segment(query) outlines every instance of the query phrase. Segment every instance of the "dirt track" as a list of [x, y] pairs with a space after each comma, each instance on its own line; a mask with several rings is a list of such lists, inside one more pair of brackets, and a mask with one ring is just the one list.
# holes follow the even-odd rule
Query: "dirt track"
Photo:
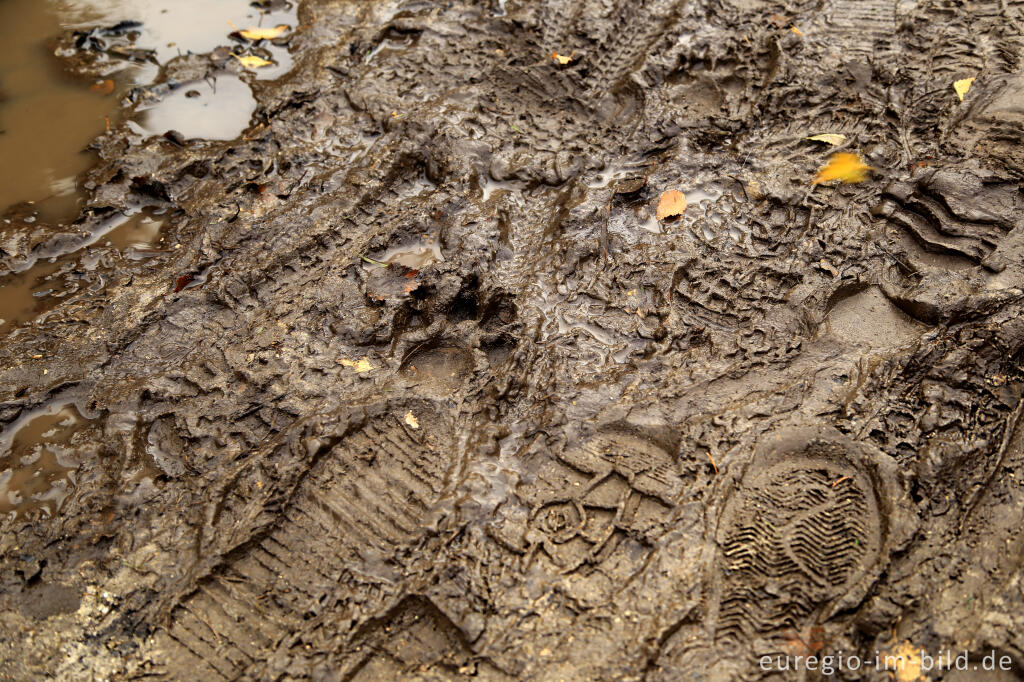
[[[75, 470], [56, 516], [38, 506], [0, 521], [0, 679], [150, 679], [761, 679], [761, 655], [905, 650], [999, 652], [1024, 671], [1022, 372], [1024, 286], [1022, 177], [1024, 2], [980, 0], [968, 6], [931, 0], [718, 1], [364, 2], [304, 0], [289, 76], [252, 85], [260, 106], [242, 139], [226, 142], [139, 137], [121, 125], [97, 141], [103, 161], [90, 174], [90, 207], [72, 233], [36, 245], [5, 232], [0, 270], [79, 240], [113, 211], [146, 205], [169, 209], [169, 252], [144, 261], [110, 258], [68, 272], [78, 291], [41, 320], [10, 333], [0, 349], [0, 418], [7, 423], [75, 405]], [[838, 132], [876, 171], [859, 185], [810, 185], [834, 148], [807, 136]], [[205, 55], [173, 60], [164, 79], [186, 84], [216, 71]], [[691, 202], [679, 220], [659, 222], [652, 216], [661, 193], [681, 189]], [[962, 103], [951, 84], [977, 77]], [[838, 679], [891, 679], [865, 669]]]

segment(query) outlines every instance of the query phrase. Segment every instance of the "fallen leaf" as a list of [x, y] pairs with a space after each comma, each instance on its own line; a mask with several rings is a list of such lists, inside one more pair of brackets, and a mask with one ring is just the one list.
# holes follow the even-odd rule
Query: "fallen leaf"
[[192, 275], [182, 275], [177, 278], [175, 282], [175, 286], [173, 292], [177, 293], [183, 290], [186, 286], [190, 284], [194, 279]]
[[855, 153], [836, 153], [831, 156], [829, 161], [818, 173], [812, 181], [812, 184], [819, 184], [835, 180], [839, 180], [844, 183], [858, 183], [865, 180], [871, 167], [865, 164], [859, 155]]
[[274, 63], [254, 55], [249, 55], [243, 56], [233, 55], [245, 68], [256, 68], [268, 66]]
[[792, 26], [790, 30], [795, 34], [802, 37], [804, 35], [802, 31], [797, 27], [796, 26]]
[[574, 59], [576, 53], [574, 50], [569, 56], [559, 54], [558, 52], [553, 52], [551, 57], [561, 65], [567, 65], [571, 63]]
[[677, 190], [668, 190], [661, 195], [656, 211], [656, 217], [660, 221], [670, 217], [681, 215], [685, 210], [687, 204], [685, 194]]
[[968, 77], [970, 78], [961, 79], [954, 82], [953, 85], [955, 91], [958, 96], [960, 101], [964, 100], [965, 96], [970, 90], [975, 79], [975, 77]]
[[357, 361], [344, 358], [339, 359], [338, 363], [346, 367], [352, 368], [358, 373], [363, 373], [368, 372], [374, 369], [374, 368], [366, 356]]
[[923, 663], [920, 650], [909, 642], [905, 642], [889, 652], [883, 655], [882, 660], [886, 669], [894, 672], [896, 682], [915, 682], [926, 679], [922, 673]]
[[112, 93], [114, 89], [114, 81], [107, 79], [92, 84], [90, 87], [90, 91], [104, 95], [108, 95]]
[[847, 139], [845, 135], [827, 133], [812, 136], [805, 138], [806, 140], [826, 143], [830, 145], [837, 146], [843, 144]]
[[415, 416], [411, 410], [406, 413], [404, 419], [405, 423], [414, 429], [419, 429], [419, 424], [418, 420]]
[[248, 40], [255, 41], [275, 38], [281, 35], [289, 29], [289, 25], [282, 24], [272, 28], [255, 28], [239, 31], [240, 35]]

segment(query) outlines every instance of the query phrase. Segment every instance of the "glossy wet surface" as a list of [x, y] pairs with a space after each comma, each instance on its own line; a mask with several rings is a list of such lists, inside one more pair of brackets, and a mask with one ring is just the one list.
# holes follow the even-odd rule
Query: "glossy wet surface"
[[[0, 229], [2, 238], [5, 226], [32, 233], [32, 242], [42, 242], [55, 231], [69, 231], [83, 204], [80, 177], [97, 159], [87, 148], [95, 137], [123, 120], [122, 98], [134, 86], [146, 86], [159, 78], [161, 65], [182, 55], [207, 53], [221, 48], [220, 63], [239, 69], [234, 60], [258, 55], [267, 65], [241, 68], [241, 74], [212, 70], [205, 78], [181, 84], [140, 104], [127, 126], [144, 136], [171, 134], [175, 139], [231, 140], [247, 127], [256, 104], [245, 78], [270, 79], [284, 75], [292, 65], [286, 42], [296, 26], [295, 4], [272, 2], [263, 9], [241, 0], [180, 1], [142, 0], [3, 0], [0, 4], [0, 41], [6, 46], [0, 56], [0, 211], [13, 205]], [[109, 243], [133, 260], [157, 252], [158, 221], [141, 216], [94, 229], [94, 238], [56, 255], [0, 277], [0, 334], [33, 321], [72, 291], [62, 277], [75, 270], [93, 270], [96, 260], [76, 265], [79, 249]], [[107, 27], [130, 21], [115, 34], [96, 34], [94, 45], [108, 47], [121, 40], [99, 79], [75, 76], [54, 52], [60, 32], [73, 29], [84, 35], [94, 27]], [[244, 38], [237, 32], [277, 27], [273, 39]]]
[[[48, 509], [0, 515], [0, 674], [45, 679], [305, 679], [761, 679], [760, 655], [906, 648], [997, 649], [1024, 661], [1024, 567], [1024, 345], [1021, 121], [1013, 103], [1023, 49], [1020, 4], [830, 0], [781, 7], [738, 0], [411, 0], [305, 0], [294, 40], [296, 67], [284, 78], [254, 83], [237, 58], [192, 57], [167, 63], [184, 88], [226, 70], [251, 87], [260, 109], [242, 138], [201, 142], [119, 126], [104, 138], [91, 216], [51, 254], [28, 226], [2, 247], [61, 269], [33, 291], [59, 303], [0, 343], [0, 423], [22, 427], [66, 390], [104, 421], [74, 434], [70, 456], [36, 430], [52, 457], [30, 449], [10, 466], [9, 507], [36, 496]], [[832, 150], [806, 136], [839, 132], [875, 171], [860, 183], [811, 185]], [[26, 608], [46, 585], [80, 589], [79, 610]], [[182, 104], [159, 85], [136, 92], [140, 127], [161, 100]], [[658, 221], [654, 212], [669, 189], [687, 195], [681, 216]], [[93, 222], [151, 208], [123, 233]], [[950, 82], [973, 72], [978, 80], [961, 103]]]
[[81, 276], [96, 269], [102, 259], [111, 257], [106, 248], [116, 248], [125, 259], [140, 260], [167, 251], [160, 231], [166, 220], [151, 209], [141, 209], [129, 215], [116, 214], [100, 222], [88, 238], [81, 242], [78, 249], [56, 257], [40, 259], [25, 270], [0, 277], [0, 334], [38, 319], [68, 296], [81, 290], [79, 283]]
[[67, 74], [54, 54], [52, 41], [62, 30], [61, 11], [49, 0], [3, 0], [0, 5], [0, 83], [0, 209], [21, 201], [36, 201], [40, 220], [59, 222], [76, 218], [80, 202], [76, 180], [96, 159], [86, 148], [94, 138], [105, 130], [107, 116], [116, 124], [119, 107], [118, 93], [124, 88], [119, 77], [110, 93], [90, 91], [90, 81]]
[[0, 514], [13, 513], [19, 516], [27, 516], [37, 511], [51, 517], [58, 513], [63, 502], [74, 486], [75, 461], [76, 451], [72, 442], [74, 435], [90, 424], [71, 403], [56, 402], [27, 414], [9, 425], [0, 435]]
[[229, 140], [236, 138], [248, 124], [256, 105], [249, 86], [236, 76], [226, 73], [213, 74], [207, 79], [182, 85], [165, 96], [162, 100], [151, 107], [142, 107], [138, 116], [138, 130], [145, 135], [160, 135], [173, 131], [179, 133], [184, 139]]

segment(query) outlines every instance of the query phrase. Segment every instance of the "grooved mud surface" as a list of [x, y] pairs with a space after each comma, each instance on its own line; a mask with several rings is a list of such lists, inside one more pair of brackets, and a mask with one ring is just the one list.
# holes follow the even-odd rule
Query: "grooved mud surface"
[[[1024, 340], [1024, 153], [1024, 2], [915, 0], [388, 1], [303, 0], [287, 44], [294, 64], [283, 77], [259, 80], [223, 55], [184, 55], [165, 64], [158, 85], [131, 93], [127, 120], [171, 95], [170, 85], [240, 79], [251, 86], [257, 109], [241, 138], [216, 142], [116, 125], [94, 143], [101, 160], [88, 176], [88, 207], [71, 230], [17, 221], [0, 223], [0, 284], [42, 267], [55, 294], [0, 331], [0, 487], [0, 675], [12, 679], [323, 680], [798, 679], [759, 667], [761, 655], [887, 652], [906, 646], [1010, 656], [1017, 676], [1024, 672], [1024, 387], [1021, 363]], [[119, 210], [160, 212], [162, 246], [134, 259], [96, 239]], [[810, 185], [834, 148], [807, 136], [837, 133], [875, 169], [864, 183]], [[99, 69], [108, 56], [63, 37], [70, 69]], [[660, 195], [671, 188], [686, 193], [688, 208], [674, 221], [654, 218]], [[838, 671], [838, 679], [890, 679], [883, 671]], [[976, 77], [962, 103], [951, 84]]]

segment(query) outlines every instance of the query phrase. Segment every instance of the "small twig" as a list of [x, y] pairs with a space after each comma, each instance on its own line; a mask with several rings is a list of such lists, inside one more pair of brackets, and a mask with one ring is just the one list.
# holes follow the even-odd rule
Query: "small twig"
[[719, 470], [715, 461], [710, 451], [709, 450], [706, 454], [712, 465], [715, 473], [717, 475], [719, 474]]

